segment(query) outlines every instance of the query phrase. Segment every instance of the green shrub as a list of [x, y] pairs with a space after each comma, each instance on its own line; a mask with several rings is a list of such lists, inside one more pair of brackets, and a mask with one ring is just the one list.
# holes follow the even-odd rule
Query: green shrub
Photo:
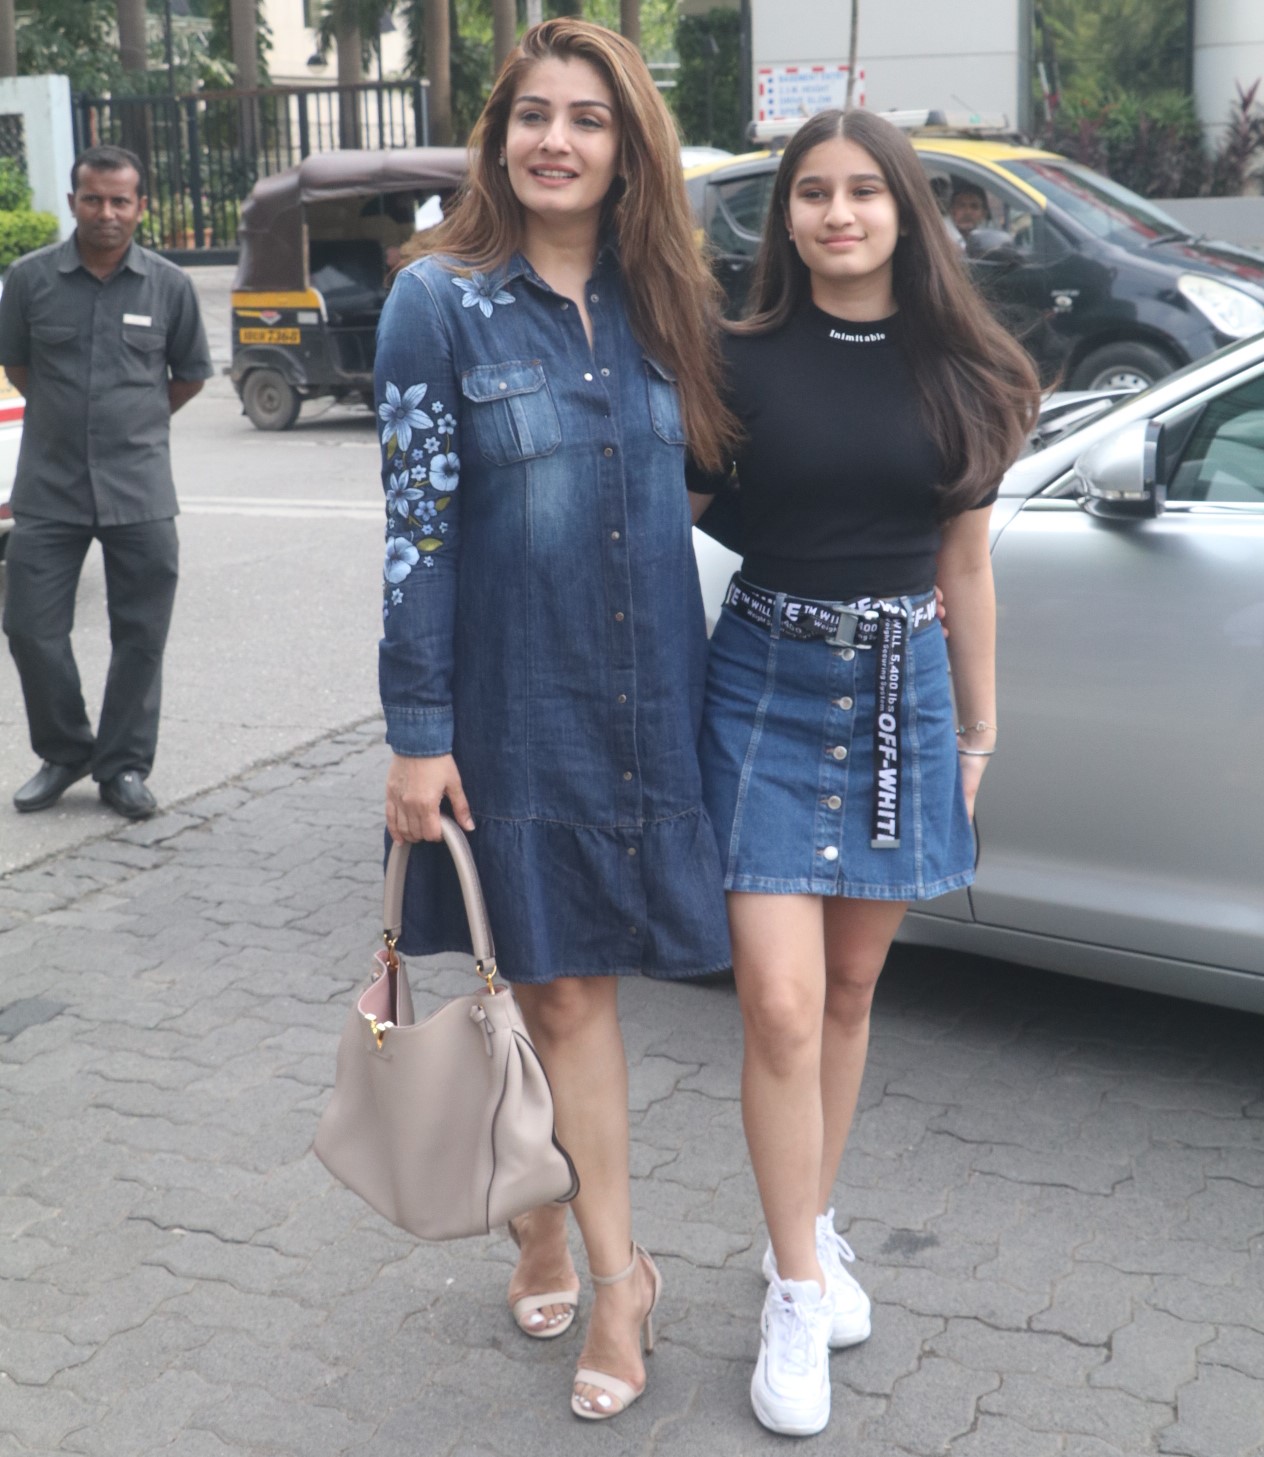
[[0, 210], [0, 268], [6, 267], [18, 257], [55, 241], [58, 235], [58, 222], [53, 214], [22, 209], [18, 210]]
[[1197, 195], [1202, 189], [1208, 165], [1193, 99], [1181, 92], [1158, 92], [1146, 97], [1124, 92], [1105, 102], [1067, 98], [1039, 135], [1040, 144], [1106, 174], [1117, 182], [1148, 198]]
[[0, 212], [15, 212], [29, 210], [32, 195], [30, 186], [20, 164], [12, 158], [2, 157], [0, 161]]

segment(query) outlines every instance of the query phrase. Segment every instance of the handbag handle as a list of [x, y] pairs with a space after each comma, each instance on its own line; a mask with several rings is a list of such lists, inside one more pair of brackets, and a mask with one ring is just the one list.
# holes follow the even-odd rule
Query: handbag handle
[[[496, 974], [496, 962], [493, 938], [477, 868], [465, 834], [450, 816], [441, 813], [440, 820], [443, 839], [454, 862], [460, 885], [478, 973], [487, 983], [490, 992], [492, 979]], [[388, 857], [384, 884], [383, 937], [391, 954], [402, 929], [405, 880], [410, 848], [410, 843], [393, 843]]]

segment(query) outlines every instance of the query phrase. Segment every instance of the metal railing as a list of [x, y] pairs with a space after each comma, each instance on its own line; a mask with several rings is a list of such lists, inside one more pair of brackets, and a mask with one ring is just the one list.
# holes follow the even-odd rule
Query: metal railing
[[207, 92], [189, 96], [77, 97], [74, 106], [76, 149], [107, 143], [127, 147], [144, 159], [148, 172], [149, 212], [141, 240], [167, 253], [235, 246], [239, 206], [259, 177], [284, 170], [312, 153], [351, 148], [385, 149], [429, 144], [427, 82], [415, 80], [342, 87], [271, 88], [254, 91]]

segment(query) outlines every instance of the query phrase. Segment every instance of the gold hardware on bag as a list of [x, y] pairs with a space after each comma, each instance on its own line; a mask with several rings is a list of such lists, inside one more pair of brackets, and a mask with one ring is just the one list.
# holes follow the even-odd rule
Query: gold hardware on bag
[[493, 981], [497, 974], [496, 960], [492, 958], [487, 961], [480, 959], [476, 960], [476, 972], [485, 981], [488, 993], [493, 996], [497, 994]]
[[378, 1049], [382, 1049], [386, 1030], [394, 1028], [396, 1024], [388, 1020], [379, 1023], [374, 1014], [365, 1014], [365, 1018], [368, 1023]]
[[393, 934], [389, 929], [384, 929], [382, 937], [387, 953], [387, 965], [389, 970], [398, 971], [400, 963], [396, 948], [398, 936]]

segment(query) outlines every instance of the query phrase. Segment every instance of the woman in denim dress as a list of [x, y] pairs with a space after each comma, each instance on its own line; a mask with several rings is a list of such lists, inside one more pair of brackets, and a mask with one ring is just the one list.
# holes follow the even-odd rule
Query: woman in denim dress
[[[504, 976], [512, 982], [554, 1090], [557, 1129], [580, 1174], [575, 1206], [596, 1294], [571, 1406], [584, 1419], [614, 1416], [642, 1393], [645, 1378], [640, 1341], [661, 1284], [652, 1260], [631, 1243], [626, 1063], [617, 1017], [618, 977], [690, 978], [730, 964], [717, 844], [702, 802], [697, 753], [707, 643], [684, 482], [684, 448], [720, 466], [731, 419], [720, 400], [715, 288], [694, 242], [674, 126], [638, 52], [614, 32], [562, 18], [529, 30], [501, 72], [475, 134], [471, 178], [444, 225], [414, 241], [426, 254], [396, 277], [379, 329], [375, 377], [388, 517], [380, 686], [392, 759], [387, 782], [387, 827], [396, 841], [437, 841], [440, 800], [470, 832]], [[522, 1251], [509, 1297], [526, 1335], [556, 1337], [571, 1324], [579, 1291], [566, 1245], [564, 1207], [535, 1211], [510, 1228]], [[443, 847], [422, 843], [410, 858], [402, 951], [419, 954], [469, 947], [459, 891]]]
[[[831, 1414], [827, 1349], [860, 1343], [870, 1334], [870, 1301], [846, 1268], [852, 1252], [835, 1230], [831, 1196], [861, 1085], [874, 987], [907, 904], [963, 887], [973, 879], [972, 803], [996, 736], [993, 595], [986, 510], [1034, 415], [1038, 391], [1030, 361], [974, 295], [910, 142], [888, 122], [863, 111], [831, 112], [807, 120], [785, 147], [753, 280], [753, 313], [725, 339], [731, 400], [744, 433], [736, 456], [743, 560], [712, 640], [701, 752], [705, 794], [725, 863], [736, 980], [745, 1026], [742, 1115], [771, 1240], [762, 1265], [769, 1284], [751, 1393], [756, 1417], [773, 1431], [804, 1436], [822, 1429]], [[726, 480], [690, 469], [698, 509]], [[953, 627], [947, 646], [935, 616], [937, 580]]]

